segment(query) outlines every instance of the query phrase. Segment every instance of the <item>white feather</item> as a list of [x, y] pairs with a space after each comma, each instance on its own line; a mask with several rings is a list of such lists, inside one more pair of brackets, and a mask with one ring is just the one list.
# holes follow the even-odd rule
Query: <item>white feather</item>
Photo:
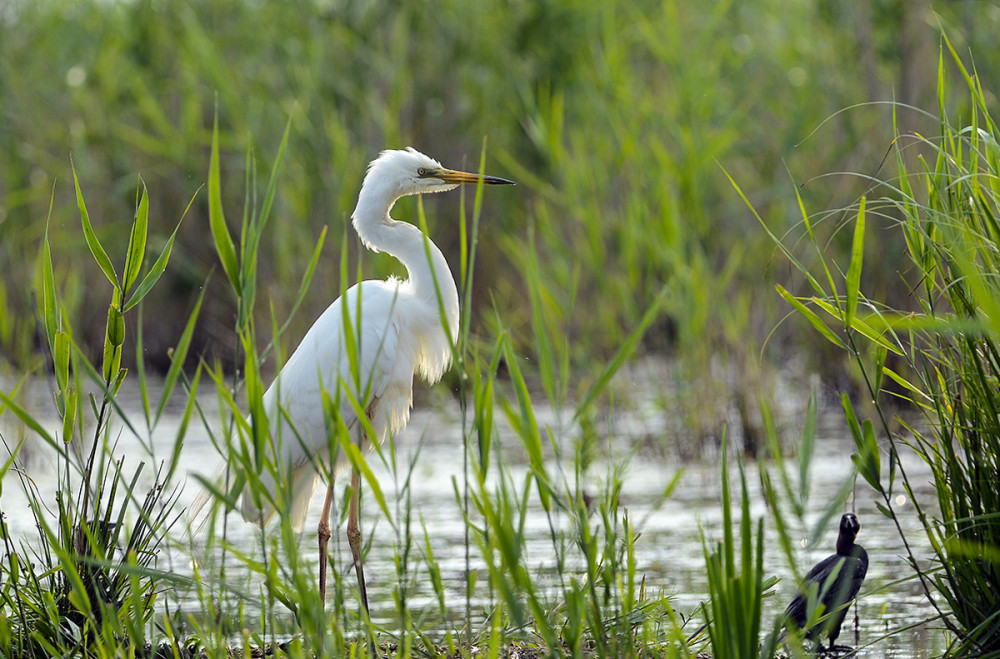
[[[311, 327], [264, 395], [264, 407], [270, 423], [275, 463], [292, 473], [290, 518], [296, 530], [302, 527], [319, 479], [314, 460], [328, 465], [331, 452], [321, 394], [325, 389], [348, 428], [358, 431], [358, 420], [347, 394], [357, 400], [370, 418], [375, 442], [403, 430], [410, 414], [414, 373], [431, 383], [438, 381], [449, 366], [459, 321], [459, 303], [456, 285], [442, 252], [413, 225], [391, 219], [389, 212], [399, 196], [452, 189], [456, 185], [418, 174], [422, 170], [441, 168], [440, 163], [412, 149], [384, 152], [369, 166], [353, 216], [353, 225], [368, 249], [385, 251], [399, 259], [409, 272], [409, 280], [363, 281], [332, 303]], [[242, 512], [245, 520], [265, 525], [276, 512], [268, 503], [259, 509], [248, 491], [243, 495]], [[260, 476], [266, 488], [275, 495], [276, 484], [269, 472]], [[351, 370], [351, 356], [356, 356], [357, 369]], [[345, 319], [350, 323], [351, 332], [345, 331]]]

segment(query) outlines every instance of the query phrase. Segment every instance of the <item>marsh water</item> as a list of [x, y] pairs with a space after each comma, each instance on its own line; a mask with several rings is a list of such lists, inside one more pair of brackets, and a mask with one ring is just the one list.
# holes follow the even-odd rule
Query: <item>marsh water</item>
[[[614, 466], [623, 464], [621, 506], [641, 534], [636, 544], [638, 571], [651, 595], [669, 597], [672, 607], [685, 617], [695, 613], [708, 594], [701, 534], [713, 542], [721, 536], [720, 469], [717, 457], [681, 463], [667, 451], [628, 450], [641, 438], [662, 437], [666, 412], [653, 406], [621, 406], [608, 426], [608, 445], [617, 455], [596, 461], [588, 470], [584, 489], [597, 494]], [[394, 515], [407, 505], [414, 515], [411, 531], [418, 546], [424, 543], [424, 528], [441, 572], [454, 618], [438, 624], [456, 626], [465, 613], [466, 523], [453, 487], [463, 488], [462, 419], [453, 401], [416, 408], [406, 431], [396, 441], [397, 474], [375, 457], [369, 459]], [[875, 509], [875, 493], [859, 478], [853, 503], [863, 526], [858, 540], [868, 551], [872, 563], [855, 611], [849, 615], [839, 640], [859, 647], [859, 657], [931, 657], [940, 655], [947, 641], [939, 623], [921, 624], [934, 613], [906, 564], [904, 546], [893, 524]], [[371, 546], [365, 562], [373, 619], [390, 629], [398, 627], [398, 613], [391, 593], [395, 585], [397, 534], [379, 511], [366, 489], [361, 527]], [[850, 474], [852, 445], [839, 408], [821, 411], [817, 444], [811, 471], [810, 525]], [[549, 521], [534, 495], [526, 518], [527, 560], [537, 584], [558, 583]], [[789, 568], [777, 545], [773, 524], [766, 524], [765, 573], [783, 578], [766, 601], [765, 616], [768, 621], [781, 611], [794, 591]], [[12, 534], [29, 538], [37, 533], [22, 490], [8, 473], [0, 504]], [[207, 472], [219, 459], [205, 432], [192, 423], [181, 452], [181, 471]], [[43, 449], [26, 453], [25, 466], [45, 500], [50, 502], [56, 474]], [[899, 497], [896, 502], [901, 522], [918, 558], [924, 561], [931, 555], [910, 501]], [[810, 548], [802, 537], [797, 557], [801, 571], [834, 551], [836, 518], [817, 545]], [[521, 484], [529, 468], [517, 438], [501, 435], [503, 457], [516, 483]], [[477, 547], [472, 543], [468, 566], [480, 572], [480, 583], [471, 602], [473, 623], [481, 622], [489, 595]], [[934, 495], [928, 472], [916, 458], [904, 456], [904, 463], [922, 504], [931, 504]], [[411, 608], [435, 612], [435, 595], [420, 565], [408, 598]], [[229, 541], [249, 551], [259, 544], [259, 530], [231, 514], [227, 526]], [[192, 574], [190, 555], [174, 546], [160, 556], [158, 567], [186, 575]], [[315, 561], [315, 535], [321, 501], [317, 493], [301, 538], [300, 549]], [[340, 525], [331, 544], [345, 583], [353, 585], [347, 541]], [[754, 519], [768, 516], [755, 463], [746, 466]], [[122, 430], [116, 452], [131, 461], [152, 461], [142, 443]], [[174, 588], [164, 594], [172, 609], [201, 610], [192, 593]], [[535, 410], [541, 424], [559, 425], [559, 415], [539, 405]], [[163, 423], [156, 432], [170, 443], [175, 433], [176, 418]], [[183, 505], [194, 500], [199, 488], [189, 480], [180, 494]], [[405, 501], [399, 495], [401, 480], [412, 464], [413, 474]], [[663, 490], [681, 469], [683, 473], [674, 492], [664, 501]], [[171, 447], [154, 445], [153, 462], [167, 456]], [[553, 470], [572, 469], [572, 465], [551, 464]], [[336, 494], [340, 499], [347, 478], [342, 478]], [[791, 401], [791, 425], [799, 401]], [[231, 560], [229, 579], [240, 564]], [[9, 417], [3, 432], [10, 436]]]

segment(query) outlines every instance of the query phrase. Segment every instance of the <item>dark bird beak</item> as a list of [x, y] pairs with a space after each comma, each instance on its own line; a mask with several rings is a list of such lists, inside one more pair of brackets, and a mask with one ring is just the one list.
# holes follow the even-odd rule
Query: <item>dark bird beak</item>
[[440, 179], [447, 183], [456, 184], [478, 184], [481, 179], [484, 185], [517, 185], [513, 181], [499, 177], [482, 175], [443, 168], [429, 171], [425, 176]]

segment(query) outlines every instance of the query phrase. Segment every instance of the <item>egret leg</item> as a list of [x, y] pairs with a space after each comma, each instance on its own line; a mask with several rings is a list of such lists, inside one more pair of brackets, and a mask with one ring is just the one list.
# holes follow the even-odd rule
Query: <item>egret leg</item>
[[369, 609], [364, 573], [361, 558], [361, 534], [358, 527], [358, 517], [360, 482], [360, 472], [355, 469], [352, 473], [352, 495], [350, 503], [347, 530], [348, 540], [352, 553], [362, 601], [366, 615], [370, 614]]
[[318, 529], [319, 559], [319, 587], [322, 605], [325, 607], [325, 599], [327, 568], [328, 561], [327, 554], [328, 542], [331, 536], [331, 533], [329, 521], [333, 499], [334, 491], [334, 479], [331, 473], [330, 480], [320, 518]]

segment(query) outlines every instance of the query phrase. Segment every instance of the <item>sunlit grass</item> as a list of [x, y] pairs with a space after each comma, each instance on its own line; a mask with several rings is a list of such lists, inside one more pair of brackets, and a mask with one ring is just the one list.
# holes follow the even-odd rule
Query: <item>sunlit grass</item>
[[[561, 359], [586, 387], [668, 285], [661, 313], [644, 335], [641, 350], [677, 358], [676, 368], [663, 377], [687, 385], [664, 393], [664, 404], [681, 409], [688, 432], [682, 453], [697, 456], [708, 437], [716, 437], [727, 416], [701, 402], [717, 398], [741, 415], [748, 448], [760, 448], [756, 403], [743, 392], [770, 388], [787, 351], [814, 347], [780, 326], [762, 354], [761, 347], [780, 313], [780, 302], [770, 294], [771, 245], [747, 218], [717, 165], [734, 173], [768, 220], [786, 226], [794, 200], [786, 181], [879, 159], [892, 136], [881, 107], [857, 108], [859, 82], [870, 68], [882, 73], [886, 101], [898, 66], [928, 69], [889, 50], [850, 48], [865, 12], [778, 0], [706, 3], [676, 2], [533, 4], [437, 2], [432, 9], [376, 3], [339, 11], [318, 3], [251, 7], [237, 0], [208, 4], [44, 0], [10, 4], [0, 22], [0, 65], [5, 123], [0, 138], [0, 311], [0, 356], [17, 370], [39, 365], [28, 285], [36, 275], [25, 255], [39, 242], [52, 184], [71, 180], [66, 153], [71, 152], [83, 187], [105, 191], [89, 199], [96, 232], [112, 251], [125, 250], [128, 235], [115, 229], [132, 214], [135, 171], [158, 193], [152, 201], [152, 239], [162, 241], [202, 180], [211, 135], [206, 122], [219, 107], [221, 157], [230, 171], [244, 167], [243, 144], [252, 135], [264, 160], [274, 160], [288, 125], [287, 146], [294, 151], [272, 212], [281, 228], [259, 247], [260, 295], [298, 336], [328, 300], [315, 291], [300, 302], [303, 313], [292, 314], [293, 296], [322, 225], [339, 237], [368, 161], [382, 148], [413, 145], [456, 165], [474, 156], [487, 136], [491, 162], [522, 183], [517, 199], [496, 199], [485, 208], [477, 277], [490, 283], [490, 296], [472, 296], [468, 315], [474, 334], [484, 333], [499, 309], [518, 351], [531, 349], [537, 314], [550, 331], [568, 337]], [[179, 255], [150, 300], [170, 312], [144, 326], [150, 368], [163, 372], [171, 365], [165, 349], [182, 329], [189, 300], [207, 280], [205, 319], [193, 339], [196, 351], [231, 367], [242, 349], [235, 335], [224, 333], [238, 302], [227, 290], [230, 263], [218, 261], [206, 236], [207, 194], [191, 210], [196, 220], [178, 234]], [[99, 337], [102, 321], [89, 311], [105, 301], [87, 283], [100, 274], [96, 262], [54, 272], [64, 291], [64, 309], [82, 337]], [[70, 262], [79, 244], [72, 187], [56, 184], [50, 242], [58, 264]], [[981, 26], [991, 44], [993, 16], [984, 2], [936, 7], [942, 21]], [[875, 42], [895, 40], [906, 6], [872, 14]], [[801, 190], [808, 202], [842, 194], [829, 179], [816, 179]], [[228, 207], [239, 208], [246, 192], [239, 175], [229, 177], [220, 193]], [[453, 231], [436, 231], [453, 263], [467, 246]], [[365, 276], [383, 276], [397, 266], [387, 257], [365, 257]], [[336, 282], [340, 263], [324, 258], [315, 265], [317, 281]], [[257, 323], [270, 324], [269, 308], [256, 304]], [[535, 306], [523, 305], [529, 286], [539, 288]], [[725, 378], [708, 375], [722, 363], [731, 371]], [[885, 265], [887, 287], [895, 281], [893, 264]], [[447, 201], [435, 198], [428, 207], [446, 209]], [[813, 365], [833, 363], [824, 352]], [[103, 347], [86, 344], [92, 359]], [[540, 254], [535, 271], [526, 260]]]
[[[846, 271], [822, 250], [812, 217], [802, 209], [808, 244], [820, 253], [820, 267], [810, 271], [779, 240], [779, 246], [807, 279], [809, 293], [796, 295], [779, 285], [778, 292], [820, 335], [852, 356], [872, 404], [870, 420], [860, 415], [846, 392], [842, 404], [857, 451], [852, 457], [860, 475], [879, 495], [878, 509], [898, 528], [908, 562], [925, 597], [954, 637], [949, 656], [994, 656], [1000, 649], [998, 600], [991, 595], [1000, 588], [996, 542], [1000, 531], [996, 480], [1000, 435], [996, 411], [1000, 409], [997, 280], [1000, 264], [997, 255], [1000, 178], [1000, 138], [979, 79], [945, 39], [938, 70], [940, 137], [899, 134], [893, 152], [898, 175], [888, 180], [872, 180], [870, 190], [847, 213], [854, 237]], [[883, 221], [905, 241], [912, 306], [900, 310], [869, 294], [863, 275], [873, 254], [871, 218]], [[913, 504], [935, 555], [931, 565], [924, 564], [901, 525], [898, 497]], [[899, 456], [912, 451], [930, 468], [937, 496], [936, 505], [923, 502], [912, 493], [915, 485]], [[968, 112], [954, 119], [945, 103], [948, 67], [954, 65], [969, 97]], [[921, 423], [894, 413], [900, 404], [920, 413]]]
[[[800, 139], [846, 102], [840, 94], [861, 66], [841, 56], [851, 26], [778, 1], [757, 3], [597, 5], [576, 12], [548, 4], [438, 3], [434, 9], [380, 6], [303, 21], [297, 7], [163, 3], [24, 3], [16, 27], [0, 23], [4, 123], [0, 213], [0, 358], [27, 373], [49, 377], [57, 428], [23, 404], [18, 383], [4, 392], [0, 412], [18, 428], [8, 448], [16, 455], [22, 435], [58, 458], [60, 500], [42, 500], [14, 457], [0, 465], [6, 488], [23, 487], [41, 520], [37, 546], [5, 536], [0, 585], [0, 650], [23, 656], [130, 656], [162, 642], [177, 657], [192, 647], [214, 656], [282, 642], [285, 656], [367, 655], [370, 639], [401, 656], [448, 654], [502, 656], [515, 644], [545, 654], [687, 657], [711, 642], [715, 656], [773, 654], [772, 622], [763, 615], [762, 526], [750, 517], [741, 487], [739, 536], [728, 498], [722, 544], [706, 539], [705, 623], [732, 616], [741, 626], [694, 639], [665, 594], [646, 587], [641, 566], [642, 526], [621, 503], [627, 463], [603, 435], [599, 418], [630, 401], [612, 386], [614, 376], [641, 351], [677, 356], [658, 401], [683, 430], [656, 435], [666, 450], [693, 456], [720, 443], [731, 408], [741, 417], [745, 452], [768, 448], [776, 467], [763, 470], [784, 555], [795, 568], [787, 527], [804, 528], [816, 411], [812, 403], [791, 478], [767, 403], [774, 365], [814, 341], [785, 323], [771, 335], [780, 300], [763, 268], [781, 256], [740, 206], [718, 164], [730, 171], [777, 236], [785, 234], [788, 211], [826, 197], [817, 181], [796, 195], [783, 189], [790, 146], [811, 175], [866, 153], [847, 139]], [[262, 419], [261, 393], [319, 307], [358, 278], [392, 272], [392, 259], [360, 253], [345, 220], [367, 162], [380, 147], [422, 144], [448, 162], [479, 152], [522, 183], [516, 200], [461, 199], [456, 227], [453, 199], [402, 203], [401, 213], [441, 240], [460, 282], [463, 315], [450, 380], [461, 414], [463, 473], [443, 495], [465, 515], [464, 598], [445, 580], [438, 546], [410, 502], [416, 457], [402, 458], [395, 445], [353, 459], [364, 474], [366, 543], [375, 542], [374, 525], [390, 529], [395, 572], [381, 577], [395, 612], [390, 622], [364, 620], [349, 567], [335, 559], [327, 607], [319, 605], [311, 536], [294, 533], [285, 515], [245, 547], [233, 541], [234, 482], [263, 497], [262, 472], [286, 481]], [[966, 594], [990, 593], [992, 556], [966, 521], [999, 505], [962, 476], [967, 465], [990, 470], [975, 447], [995, 436], [995, 310], [993, 283], [997, 138], [982, 90], [973, 86], [971, 131], [945, 129], [942, 142], [913, 138], [933, 156], [917, 176], [903, 165], [884, 202], [869, 197], [851, 211], [850, 231], [808, 237], [829, 252], [797, 258], [814, 292], [783, 294], [833, 344], [858, 358], [857, 372], [878, 400], [890, 382], [953, 442], [913, 433], [915, 447], [938, 468], [942, 527], [928, 531], [943, 571], [922, 583], [953, 611], [954, 633], [972, 645], [992, 642], [988, 602]], [[196, 424], [230, 462], [230, 478], [211, 492], [215, 520], [202, 530], [173, 525], [172, 486], [184, 440]], [[923, 288], [924, 317], [896, 316], [865, 295], [873, 268], [895, 271], [870, 255], [873, 218], [893, 213]], [[877, 425], [844, 397], [859, 472], [891, 508], [902, 443], [880, 454]], [[150, 499], [121, 468], [111, 418], [142, 442], [158, 475]], [[540, 574], [525, 531], [534, 510], [543, 515], [553, 575]], [[166, 544], [191, 560], [197, 579], [182, 578], [151, 563]], [[823, 125], [838, 137], [869, 129], [870, 116], [857, 109]], [[165, 590], [193, 591], [201, 611], [174, 611]], [[783, 31], [809, 35], [815, 51], [755, 36]], [[813, 56], [817, 74], [793, 89], [786, 71]], [[814, 539], [847, 496], [846, 484], [808, 534]], [[350, 451], [356, 438], [333, 428], [330, 451]], [[283, 44], [258, 59], [240, 48], [247, 43]], [[60, 81], [54, 96], [34, 94], [36, 80]], [[680, 472], [669, 472], [660, 502], [670, 497]], [[165, 437], [164, 423], [177, 409], [182, 423]], [[140, 400], [139, 413], [129, 416], [119, 398]], [[942, 302], [963, 317], [935, 318]], [[373, 478], [372, 464], [391, 474], [389, 481]], [[331, 249], [325, 225], [343, 238]], [[973, 331], [975, 339], [953, 342], [958, 331]], [[272, 163], [265, 185], [257, 161]], [[101, 28], [84, 41], [80, 24]], [[22, 118], [50, 117], [40, 129]], [[287, 486], [274, 502], [287, 511]], [[260, 144], [242, 155], [250, 133]], [[539, 422], [542, 407], [558, 421]]]
[[[502, 657], [516, 644], [546, 654], [636, 656], [653, 651], [668, 657], [691, 655], [681, 623], [663, 594], [648, 591], [637, 560], [642, 532], [620, 500], [626, 463], [607, 445], [608, 458], [596, 459], [591, 419], [604, 389], [633, 353], [659, 308], [654, 305], [580, 397], [565, 395], [566, 353], [539, 313], [534, 322], [542, 333], [532, 352], [545, 394], [563, 417], [555, 427], [540, 423], [522, 357], [505, 330], [490, 340], [473, 339], [466, 323], [455, 346], [466, 468], [450, 494], [464, 514], [467, 533], [467, 600], [456, 603], [442, 580], [434, 539], [419, 530], [420, 511], [411, 508], [408, 494], [416, 457], [400, 461], [392, 441], [375, 454], [352, 453], [356, 439], [331, 418], [331, 450], [351, 452], [367, 495], [363, 525], [387, 524], [394, 539], [395, 575], [381, 575], [397, 612], [389, 625], [364, 617], [349, 567], [334, 559], [327, 607], [320, 603], [311, 543], [290, 527], [287, 467], [275, 459], [277, 437], [268, 436], [262, 406], [265, 356], [281, 361], [284, 322], [275, 316], [265, 333], [253, 323], [256, 247], [265, 241], [267, 203], [255, 203], [253, 174], [247, 177], [248, 207], [232, 244], [219, 197], [223, 179], [216, 147], [210, 156], [207, 191], [225, 276], [238, 302], [233, 327], [244, 350], [237, 380], [221, 365], [203, 363], [190, 375], [181, 370], [193, 331], [202, 318], [202, 297], [190, 312], [162, 392], [152, 391], [139, 355], [139, 378], [126, 378], [120, 366], [128, 318], [142, 308], [129, 292], [152, 290], [167, 267], [171, 249], [145, 270], [134, 245], [120, 275], [89, 225], [82, 187], [78, 204], [89, 252], [107, 274], [112, 300], [104, 359], [94, 366], [76, 349], [60, 314], [60, 295], [46, 242], [40, 256], [46, 329], [51, 332], [58, 410], [64, 423], [54, 435], [6, 392], [3, 401], [27, 428], [47, 439], [49, 449], [65, 452], [66, 485], [82, 476], [81, 496], [57, 495], [64, 516], [58, 534], [43, 534], [39, 544], [50, 559], [26, 569], [28, 545], [6, 544], [0, 648], [28, 655], [128, 656], [132, 653], [200, 651], [212, 656], [277, 645], [289, 657], [369, 655], [372, 645], [403, 657], [452, 652]], [[200, 424], [230, 466], [228, 480], [203, 482], [210, 496], [207, 526], [176, 524], [173, 483], [187, 431]], [[141, 498], [135, 480], [123, 481], [112, 427], [134, 434], [165, 462], [148, 496]], [[275, 524], [253, 533], [249, 544], [232, 540], [233, 523], [225, 517], [241, 489], [271, 500], [279, 513]], [[526, 530], [531, 511], [541, 511], [548, 527], [547, 561], [555, 565], [551, 578], [538, 573]], [[167, 400], [182, 387], [185, 395], [178, 434], [167, 445], [160, 429]], [[193, 579], [154, 567], [164, 544], [190, 558]], [[147, 194], [143, 189], [131, 231], [133, 245], [145, 242]], [[202, 611], [176, 612], [164, 590], [193, 593]], [[459, 272], [466, 306], [473, 289], [474, 245]], [[140, 418], [135, 420], [117, 400], [124, 386], [136, 387]], [[83, 442], [76, 428], [89, 410], [98, 416], [91, 443]], [[45, 529], [44, 499], [24, 479], [23, 486]], [[467, 237], [479, 231], [478, 193], [471, 216], [459, 215]], [[413, 606], [411, 595], [425, 581], [434, 597], [430, 606]], [[93, 592], [105, 577], [92, 575], [91, 564], [117, 575], [110, 591]], [[488, 591], [486, 610], [469, 609], [475, 589]], [[368, 462], [381, 461], [392, 482], [375, 479]], [[89, 406], [72, 393], [95, 387], [101, 392]], [[272, 196], [282, 165], [276, 160], [265, 195]], [[526, 461], [527, 471], [515, 473], [508, 460], [513, 453]], [[82, 621], [67, 633], [45, 622], [76, 620]], [[308, 289], [315, 257], [304, 266], [301, 291]], [[46, 594], [45, 578], [66, 579], [52, 590], [65, 600]], [[679, 479], [679, 472], [663, 487], [661, 502], [670, 496]], [[272, 495], [261, 476], [273, 475], [280, 485]], [[258, 333], [275, 340], [271, 348], [258, 349]], [[85, 485], [95, 469], [107, 487]], [[208, 392], [215, 392], [217, 412], [204, 404]], [[100, 523], [83, 522], [92, 507]], [[501, 425], [514, 441], [499, 442]], [[343, 280], [354, 280], [344, 261]], [[129, 537], [127, 548], [111, 550]]]

